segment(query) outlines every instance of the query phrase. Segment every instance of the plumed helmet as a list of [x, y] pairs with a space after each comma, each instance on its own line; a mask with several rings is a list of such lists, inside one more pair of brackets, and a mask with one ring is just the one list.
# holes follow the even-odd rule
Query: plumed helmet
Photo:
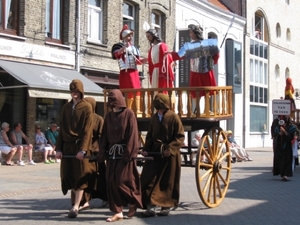
[[124, 38], [130, 34], [133, 34], [133, 31], [130, 29], [129, 28], [127, 24], [126, 23], [123, 27], [123, 28], [120, 33], [120, 40], [124, 40]]

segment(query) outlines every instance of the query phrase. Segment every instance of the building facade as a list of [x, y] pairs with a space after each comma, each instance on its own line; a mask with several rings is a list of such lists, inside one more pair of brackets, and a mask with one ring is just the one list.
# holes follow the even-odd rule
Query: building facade
[[[298, 76], [300, 55], [300, 45], [298, 38], [300, 33], [299, 26], [291, 21], [298, 21], [300, 5], [298, 1], [290, 0], [258, 1], [257, 0], [247, 1], [247, 24], [245, 32], [245, 61], [244, 100], [245, 98], [243, 127], [244, 133], [245, 147], [255, 147], [272, 146], [272, 142], [270, 132], [270, 127], [273, 120], [272, 101], [284, 96], [285, 84], [288, 77], [292, 78], [296, 96], [300, 88], [300, 77]], [[296, 106], [299, 107], [299, 101], [296, 100]]]
[[[18, 0], [2, 0], [0, 7], [0, 107], [1, 122], [7, 122], [11, 124], [19, 122], [23, 123], [24, 130], [32, 142], [34, 141], [35, 125], [39, 123], [45, 131], [51, 121], [61, 122], [59, 118], [61, 107], [70, 97], [68, 86], [72, 79], [81, 79], [84, 83], [86, 95], [93, 96], [97, 102], [97, 112], [101, 115], [103, 111], [103, 96], [102, 89], [107, 88], [118, 88], [118, 79], [119, 71], [117, 62], [112, 59], [111, 51], [112, 45], [120, 41], [119, 34], [125, 23], [134, 31], [134, 44], [139, 47], [142, 56], [147, 56], [149, 45], [142, 27], [145, 21], [157, 29], [163, 40], [167, 42], [172, 46], [174, 42], [175, 30], [175, 1], [163, 0], [159, 1], [141, 0], [132, 0], [128, 1], [118, 0]], [[147, 78], [147, 69], [140, 66], [139, 70]], [[146, 85], [147, 79], [143, 79]]]

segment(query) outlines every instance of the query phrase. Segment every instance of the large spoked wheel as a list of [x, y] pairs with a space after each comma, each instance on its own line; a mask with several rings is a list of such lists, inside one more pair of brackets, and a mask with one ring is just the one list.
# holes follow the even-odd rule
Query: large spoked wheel
[[198, 149], [195, 172], [196, 176], [196, 181], [198, 192], [202, 201], [206, 206], [211, 208], [216, 207], [222, 202], [226, 194], [227, 190], [229, 186], [231, 169], [231, 163], [230, 150], [226, 135], [222, 129], [218, 127], [214, 127], [205, 131], [202, 137], [201, 142]]

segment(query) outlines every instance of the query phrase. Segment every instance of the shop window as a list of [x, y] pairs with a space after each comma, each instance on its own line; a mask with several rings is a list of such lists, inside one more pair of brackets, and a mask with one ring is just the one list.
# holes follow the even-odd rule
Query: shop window
[[13, 35], [17, 35], [18, 29], [18, 19], [19, 15], [18, 10], [19, 0], [0, 0], [0, 32], [5, 33], [11, 34]]
[[57, 99], [41, 98], [37, 98], [36, 101], [36, 124], [38, 124], [43, 128], [41, 129], [46, 130], [51, 122], [56, 122], [59, 126], [60, 122], [60, 114], [62, 107], [65, 102], [65, 100]]
[[62, 17], [63, 13], [63, 0], [46, 0], [46, 17], [45, 34], [46, 40], [51, 42], [62, 43], [62, 39], [63, 21]]
[[103, 42], [103, 1], [101, 0], [89, 0], [88, 5], [88, 40], [94, 42], [102, 44]]

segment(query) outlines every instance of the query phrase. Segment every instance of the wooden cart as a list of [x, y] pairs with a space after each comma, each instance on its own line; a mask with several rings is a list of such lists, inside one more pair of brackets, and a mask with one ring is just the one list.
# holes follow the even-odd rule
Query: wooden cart
[[[135, 96], [139, 91], [141, 100], [140, 108], [143, 113], [137, 114], [136, 107], [133, 110], [136, 115], [138, 123], [139, 131], [143, 132], [148, 130], [151, 117], [154, 115], [154, 108], [151, 101], [157, 92], [167, 92], [172, 103], [171, 110], [177, 113], [181, 119], [185, 129], [188, 134], [188, 144], [186, 147], [187, 151], [183, 153], [184, 157], [184, 165], [189, 166], [195, 166], [195, 177], [198, 193], [203, 203], [208, 207], [216, 207], [221, 203], [225, 196], [230, 183], [231, 161], [229, 144], [225, 133], [220, 126], [220, 120], [225, 120], [233, 117], [232, 110], [232, 87], [228, 86], [220, 87], [175, 88], [153, 89], [155, 88], [145, 89], [122, 89], [126, 99], [129, 92], [134, 93]], [[191, 143], [191, 132], [204, 129], [205, 131], [202, 136], [201, 142], [198, 148], [196, 161], [194, 165], [191, 160], [193, 155]], [[197, 103], [194, 109], [192, 108], [190, 91], [196, 91], [197, 97]], [[204, 102], [200, 105], [200, 92], [205, 91]], [[110, 90], [104, 90], [105, 107], [106, 105], [107, 97]], [[110, 108], [105, 108], [105, 114]], [[204, 112], [201, 108], [205, 108]], [[132, 105], [135, 106], [135, 101]]]

